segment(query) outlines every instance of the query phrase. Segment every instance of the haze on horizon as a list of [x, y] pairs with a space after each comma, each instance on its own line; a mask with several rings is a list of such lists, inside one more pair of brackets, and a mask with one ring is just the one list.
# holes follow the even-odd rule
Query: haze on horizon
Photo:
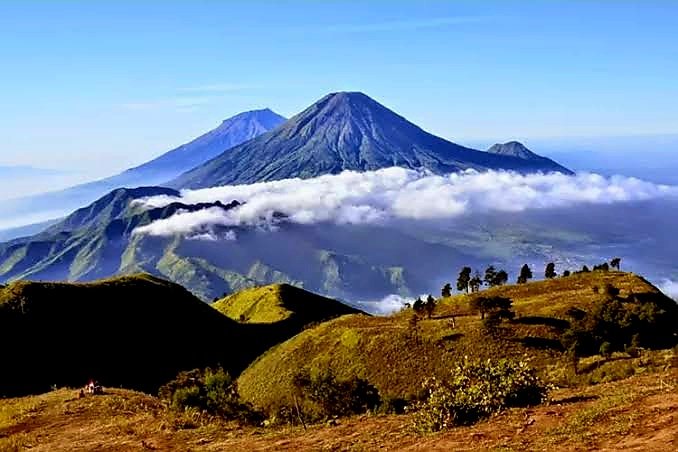
[[428, 130], [458, 143], [520, 139], [541, 144], [550, 137], [611, 137], [678, 133], [678, 115], [676, 74], [675, 30], [678, 26], [678, 5], [668, 2], [619, 2], [612, 7], [606, 2], [355, 2], [347, 9], [344, 2], [166, 2], [161, 6], [154, 2], [43, 2], [6, 0], [0, 7], [0, 58], [8, 69], [0, 74], [0, 131], [4, 139], [0, 151], [0, 166], [25, 165], [81, 172], [96, 178], [142, 163], [216, 126], [220, 120], [246, 110], [268, 107], [289, 117], [329, 91], [361, 90]]

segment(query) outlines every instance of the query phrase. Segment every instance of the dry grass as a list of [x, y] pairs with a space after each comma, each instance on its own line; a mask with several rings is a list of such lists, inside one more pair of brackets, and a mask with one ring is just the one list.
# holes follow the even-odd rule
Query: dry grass
[[678, 372], [674, 369], [668, 372], [652, 373], [606, 384], [555, 391], [552, 404], [530, 409], [512, 409], [471, 427], [460, 427], [436, 434], [422, 436], [414, 432], [410, 415], [361, 416], [342, 419], [337, 426], [315, 425], [305, 430], [301, 427], [243, 427], [190, 413], [178, 415], [166, 411], [156, 399], [133, 391], [111, 390], [105, 395], [78, 399], [76, 390], [58, 390], [40, 396], [1, 400], [0, 451], [86, 451], [95, 450], [122, 451], [167, 450], [223, 451], [388, 450], [418, 451], [477, 450], [674, 450], [678, 440]]

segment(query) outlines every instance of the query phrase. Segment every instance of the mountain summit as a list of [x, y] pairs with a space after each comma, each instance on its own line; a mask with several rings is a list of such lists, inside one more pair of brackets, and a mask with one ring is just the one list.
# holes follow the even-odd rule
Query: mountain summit
[[152, 177], [155, 183], [164, 182], [213, 158], [227, 150], [273, 129], [287, 120], [271, 110], [267, 108], [240, 113], [223, 121], [218, 127], [197, 138], [192, 141], [166, 153], [157, 158], [137, 167], [128, 170], [120, 175], [136, 174], [143, 177], [145, 175]]
[[495, 154], [515, 157], [527, 160], [533, 160], [542, 159], [544, 158], [534, 153], [521, 143], [517, 141], [510, 141], [505, 143], [497, 143], [490, 147], [486, 152]]
[[335, 174], [345, 170], [367, 171], [394, 166], [416, 169], [424, 168], [440, 174], [469, 169], [503, 169], [523, 172], [544, 171], [571, 172], [549, 159], [535, 161], [480, 151], [458, 145], [429, 133], [362, 93], [358, 92], [339, 92], [327, 95], [276, 129], [223, 153], [214, 159], [182, 175], [169, 184], [174, 188], [199, 188], [230, 184], [243, 184], [297, 177], [306, 178], [327, 174]]

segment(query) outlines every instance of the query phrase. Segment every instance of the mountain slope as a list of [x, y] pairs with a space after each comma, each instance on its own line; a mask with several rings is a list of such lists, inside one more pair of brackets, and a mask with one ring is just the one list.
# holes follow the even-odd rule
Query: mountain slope
[[275, 284], [271, 285], [246, 289], [226, 297], [214, 303], [213, 307], [230, 318], [251, 323], [270, 323], [291, 320], [295, 322], [311, 323], [330, 319], [342, 315], [359, 313], [359, 311], [335, 300], [327, 298], [288, 284]]
[[138, 167], [132, 168], [114, 176], [62, 190], [22, 198], [0, 201], [0, 209], [6, 216], [32, 218], [26, 224], [60, 217], [73, 210], [90, 203], [115, 188], [157, 185], [167, 181], [190, 169], [207, 161], [232, 147], [247, 141], [278, 126], [286, 119], [268, 109], [241, 113], [224, 121], [219, 127]]
[[428, 169], [436, 173], [447, 173], [471, 168], [480, 170], [503, 169], [525, 172], [538, 171], [570, 171], [550, 160], [530, 161], [515, 157], [483, 152], [463, 147], [428, 133], [362, 93], [340, 91], [326, 96], [276, 129], [228, 151], [172, 181], [169, 185], [176, 188], [201, 188], [219, 185], [242, 184], [298, 177], [306, 178], [326, 174], [334, 174], [346, 170], [366, 171], [393, 166]]

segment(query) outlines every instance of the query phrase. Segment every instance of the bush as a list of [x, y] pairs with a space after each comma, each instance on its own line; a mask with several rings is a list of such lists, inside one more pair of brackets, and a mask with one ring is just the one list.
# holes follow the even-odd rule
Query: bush
[[312, 376], [306, 373], [301, 374], [295, 377], [294, 384], [299, 398], [305, 402], [303, 416], [312, 421], [334, 417], [352, 415], [374, 410], [379, 407], [381, 400], [377, 389], [364, 379], [354, 378], [339, 381], [330, 370], [324, 373]]
[[203, 370], [199, 369], [188, 371], [180, 372], [175, 379], [162, 386], [159, 391], [160, 398], [166, 401], [172, 410], [183, 411], [194, 409], [213, 415], [228, 419], [252, 422], [258, 420], [259, 416], [249, 405], [242, 402], [239, 396], [236, 384], [227, 372], [220, 368], [215, 370], [208, 368]]
[[536, 375], [534, 370], [525, 363], [502, 359], [495, 361], [472, 362], [467, 359], [451, 371], [449, 378], [445, 381], [433, 378], [427, 380], [424, 384], [426, 399], [417, 405], [414, 420], [416, 429], [422, 432], [438, 431], [457, 425], [471, 424], [506, 408], [536, 405], [544, 401], [547, 394], [547, 387]]

